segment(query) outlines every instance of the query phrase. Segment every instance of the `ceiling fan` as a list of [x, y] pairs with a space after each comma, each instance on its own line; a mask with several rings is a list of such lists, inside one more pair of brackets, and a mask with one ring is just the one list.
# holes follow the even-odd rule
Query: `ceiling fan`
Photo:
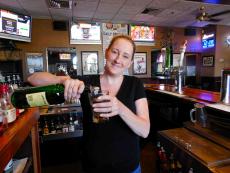
[[222, 20], [220, 19], [214, 18], [216, 17], [230, 13], [230, 10], [227, 10], [213, 14], [209, 14], [205, 11], [205, 7], [203, 6], [201, 6], [199, 10], [199, 12], [197, 16], [196, 17], [197, 20], [200, 21], [214, 22], [218, 22]]

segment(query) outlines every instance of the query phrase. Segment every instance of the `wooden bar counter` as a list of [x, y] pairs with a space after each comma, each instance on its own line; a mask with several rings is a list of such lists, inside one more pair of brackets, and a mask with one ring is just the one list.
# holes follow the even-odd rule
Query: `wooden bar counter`
[[161, 84], [145, 84], [146, 91], [147, 90], [161, 92], [161, 91], [164, 92], [164, 90], [166, 94], [171, 94], [171, 95], [179, 97], [185, 99], [191, 100], [197, 102], [211, 103], [215, 103], [220, 101], [220, 94], [219, 92], [215, 92], [204, 90], [199, 89], [191, 88], [184, 87], [183, 90], [183, 94], [177, 94], [175, 91], [175, 86], [171, 85]]
[[[194, 172], [203, 173], [228, 173], [230, 170], [230, 150], [229, 127], [230, 120], [229, 116], [230, 110], [230, 106], [220, 102], [220, 93], [198, 89], [184, 87], [182, 94], [177, 93], [174, 85], [158, 84], [145, 84], [146, 92], [149, 104], [151, 126], [150, 135], [152, 130], [153, 130], [152, 134], [156, 136], [155, 131], [159, 132], [157, 138], [164, 147], [165, 151], [169, 153], [173, 153], [176, 157], [184, 166], [188, 173], [189, 168], [193, 168]], [[203, 127], [200, 122], [192, 123], [190, 120], [190, 110], [194, 108], [194, 103], [201, 103], [205, 105], [204, 111], [207, 116], [206, 125], [208, 126]]]
[[6, 130], [2, 136], [0, 136], [0, 172], [3, 172], [4, 169], [7, 164], [14, 156], [24, 142], [28, 136], [29, 135], [31, 135], [32, 145], [33, 163], [34, 173], [41, 173], [40, 156], [39, 144], [38, 129], [37, 123], [39, 118], [39, 110], [36, 108], [31, 108], [33, 109], [28, 109], [23, 112], [17, 119], [16, 121], [9, 125], [8, 129]]

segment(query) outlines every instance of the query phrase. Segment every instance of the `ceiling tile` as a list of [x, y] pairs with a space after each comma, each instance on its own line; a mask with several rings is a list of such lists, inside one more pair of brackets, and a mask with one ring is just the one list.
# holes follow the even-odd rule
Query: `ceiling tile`
[[159, 9], [163, 8], [163, 9], [171, 7], [172, 5], [178, 2], [178, 0], [169, 0], [171, 1], [167, 0], [153, 0], [148, 6], [148, 7], [157, 8], [161, 8]]
[[112, 5], [116, 4], [114, 5], [118, 4], [121, 4], [125, 2], [127, 0], [100, 0], [100, 3], [108, 3]]
[[102, 12], [96, 12], [94, 16], [94, 18], [101, 19], [105, 19], [110, 20], [114, 17], [114, 13]]
[[97, 12], [116, 12], [121, 8], [121, 4], [118, 4], [112, 5], [108, 3], [100, 3], [97, 9]]

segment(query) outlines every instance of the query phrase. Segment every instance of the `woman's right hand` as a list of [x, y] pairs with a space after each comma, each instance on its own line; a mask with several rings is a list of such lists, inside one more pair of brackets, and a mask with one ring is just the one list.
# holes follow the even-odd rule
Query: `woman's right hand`
[[77, 79], [71, 79], [70, 76], [57, 76], [48, 72], [37, 72], [28, 77], [28, 81], [31, 85], [36, 86], [41, 86], [53, 84], [58, 84], [56, 83], [62, 84], [65, 86], [64, 95], [66, 101], [71, 102], [72, 100], [79, 99], [81, 94], [83, 91], [85, 87], [84, 82]]
[[71, 100], [79, 99], [85, 87], [84, 82], [77, 79], [72, 79], [70, 78], [63, 81], [63, 85], [65, 86], [64, 94], [65, 100], [68, 100], [66, 101], [71, 102]]

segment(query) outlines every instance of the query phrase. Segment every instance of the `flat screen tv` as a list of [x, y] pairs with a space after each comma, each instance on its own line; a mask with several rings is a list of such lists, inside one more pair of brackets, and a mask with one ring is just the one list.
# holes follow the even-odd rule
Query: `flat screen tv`
[[150, 44], [148, 45], [153, 45], [155, 40], [155, 28], [152, 26], [148, 26], [134, 25], [130, 25], [130, 35], [133, 40], [137, 43], [146, 45]]
[[14, 40], [29, 42], [31, 42], [31, 28], [32, 20], [31, 16], [19, 14], [9, 11], [1, 9], [0, 10], [0, 38], [2, 38]]
[[94, 23], [93, 24], [87, 23], [79, 23], [69, 22], [71, 23], [70, 30], [70, 44], [101, 44], [101, 28], [100, 24]]

